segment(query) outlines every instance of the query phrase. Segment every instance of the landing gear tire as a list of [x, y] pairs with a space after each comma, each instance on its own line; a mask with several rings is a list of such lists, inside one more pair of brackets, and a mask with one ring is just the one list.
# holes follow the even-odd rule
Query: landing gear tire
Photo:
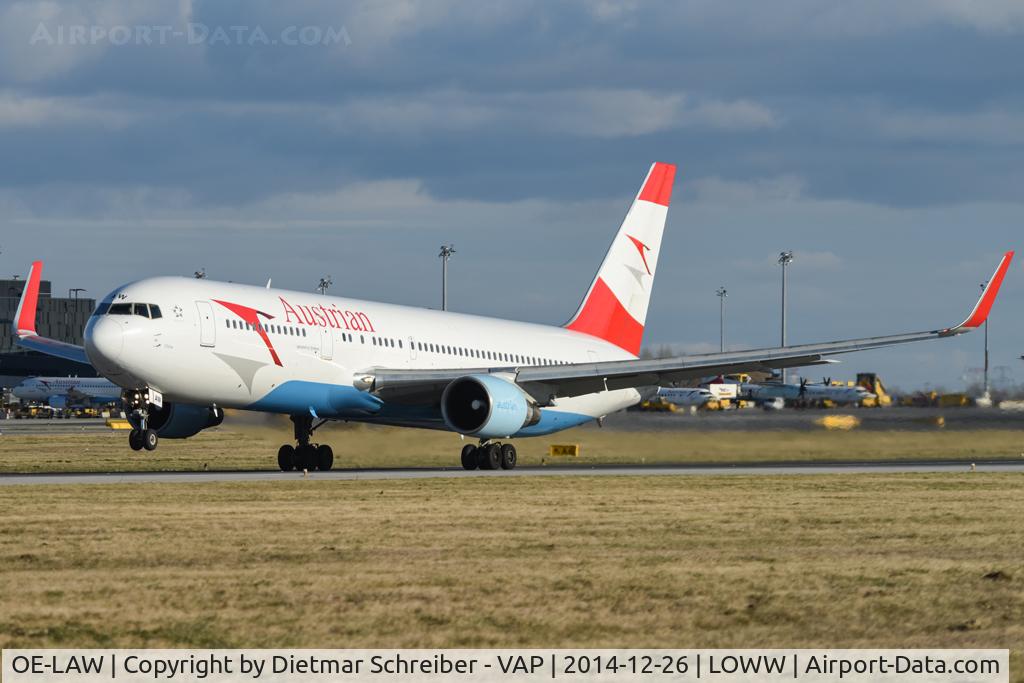
[[278, 454], [278, 464], [281, 471], [292, 471], [295, 467], [295, 448], [292, 446], [287, 444], [280, 447]]
[[500, 447], [500, 468], [506, 470], [511, 470], [516, 466], [517, 460], [517, 453], [515, 447], [510, 444], [505, 444]]
[[481, 446], [478, 450], [478, 467], [482, 470], [497, 470], [500, 466], [500, 446], [497, 444], [489, 444], [485, 446]]
[[462, 467], [466, 470], [475, 470], [478, 466], [478, 448], [470, 444], [468, 444], [463, 447], [461, 454], [461, 461]]
[[141, 439], [143, 447], [148, 451], [152, 451], [156, 449], [158, 444], [159, 439], [156, 431], [152, 429], [147, 429], [142, 432]]
[[329, 445], [319, 445], [316, 449], [316, 462], [317, 468], [321, 471], [328, 471], [332, 468], [334, 459], [333, 451]]
[[142, 432], [136, 429], [132, 429], [129, 434], [128, 439], [129, 446], [134, 451], [139, 451], [143, 449], [143, 443]]
[[299, 446], [296, 450], [295, 463], [295, 469], [299, 471], [306, 470], [316, 470], [316, 449], [310, 445]]

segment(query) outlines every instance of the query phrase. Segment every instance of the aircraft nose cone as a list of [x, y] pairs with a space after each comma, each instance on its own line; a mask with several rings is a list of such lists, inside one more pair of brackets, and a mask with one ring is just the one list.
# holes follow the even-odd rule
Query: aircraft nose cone
[[96, 321], [86, 335], [86, 353], [94, 365], [108, 365], [116, 363], [122, 352], [124, 344], [124, 332], [120, 323], [106, 317]]

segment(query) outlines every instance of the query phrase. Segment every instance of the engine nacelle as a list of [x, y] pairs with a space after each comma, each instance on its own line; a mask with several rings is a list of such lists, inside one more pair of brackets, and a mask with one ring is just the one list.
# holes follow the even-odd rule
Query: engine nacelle
[[523, 428], [538, 423], [541, 416], [540, 409], [532, 399], [515, 384], [504, 379], [490, 375], [469, 375], [452, 381], [443, 392], [441, 403], [442, 414], [447, 425], [450, 429], [461, 434], [478, 436], [482, 438], [499, 438], [511, 436]]
[[217, 406], [208, 406], [180, 403], [164, 402], [163, 406], [156, 410], [150, 410], [148, 426], [156, 431], [161, 438], [177, 439], [190, 437], [207, 428], [217, 426], [223, 422], [224, 414], [223, 409]]

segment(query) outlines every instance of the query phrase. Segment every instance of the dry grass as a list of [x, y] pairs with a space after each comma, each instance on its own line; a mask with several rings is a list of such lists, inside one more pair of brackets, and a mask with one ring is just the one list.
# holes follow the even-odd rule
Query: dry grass
[[3, 487], [0, 499], [0, 647], [100, 646], [151, 647], [717, 646], [1010, 647], [1019, 673], [1024, 630], [1024, 476], [1009, 474], [936, 475], [472, 479], [383, 482], [300, 481], [289, 483]]
[[[582, 457], [560, 461], [584, 465], [608, 463], [878, 459], [943, 459], [1020, 458], [1024, 452], [1024, 432], [1012, 430], [945, 431], [863, 431], [841, 432], [812, 431], [708, 432], [690, 431], [632, 432], [586, 427], [548, 437], [516, 440], [521, 464], [539, 464], [546, 459], [549, 443], [581, 443]], [[0, 437], [0, 472], [165, 470], [196, 469], [275, 469], [277, 447], [290, 438], [289, 424], [283, 419], [271, 426], [257, 425], [207, 431], [189, 440], [163, 440], [156, 452], [133, 453], [127, 446], [126, 432], [88, 433], [69, 435], [7, 435]], [[358, 425], [328, 425], [316, 434], [318, 439], [333, 446], [338, 467], [457, 466], [462, 440], [452, 433]]]

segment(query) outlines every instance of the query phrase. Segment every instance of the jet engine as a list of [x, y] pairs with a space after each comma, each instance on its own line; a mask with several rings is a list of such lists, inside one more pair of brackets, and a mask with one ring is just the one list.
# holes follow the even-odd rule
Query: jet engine
[[485, 438], [497, 438], [508, 437], [525, 427], [538, 423], [541, 416], [540, 409], [532, 399], [515, 384], [499, 377], [488, 375], [468, 375], [452, 381], [444, 390], [441, 401], [442, 415], [448, 427], [457, 433]]
[[218, 406], [208, 406], [180, 403], [165, 402], [161, 408], [150, 410], [148, 424], [162, 438], [174, 439], [191, 437], [204, 429], [217, 426], [223, 422], [225, 412]]

